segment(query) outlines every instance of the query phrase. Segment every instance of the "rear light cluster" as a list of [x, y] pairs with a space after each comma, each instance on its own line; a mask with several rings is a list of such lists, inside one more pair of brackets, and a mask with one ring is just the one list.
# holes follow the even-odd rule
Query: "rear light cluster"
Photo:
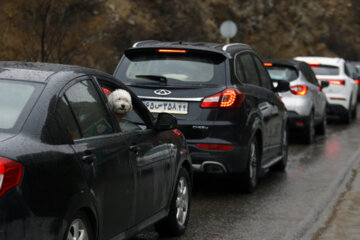
[[0, 158], [0, 198], [7, 191], [16, 186], [20, 183], [22, 175], [23, 169], [22, 165], [20, 163], [1, 157]]
[[240, 91], [236, 89], [227, 89], [222, 92], [205, 98], [202, 102], [201, 104], [201, 108], [219, 108], [217, 107], [224, 108], [232, 108], [239, 107], [241, 104], [244, 97], [244, 94]]
[[354, 79], [354, 80], [357, 85], [359, 85], [360, 82], [359, 79]]
[[219, 144], [196, 144], [196, 148], [197, 147], [201, 149], [210, 150], [217, 150], [228, 151], [233, 149], [233, 145]]
[[330, 79], [318, 79], [321, 81], [326, 81], [330, 84], [337, 85], [345, 85], [345, 80]]
[[307, 94], [308, 88], [306, 85], [294, 85], [296, 86], [291, 86], [290, 90], [293, 94], [297, 95], [301, 95], [302, 96]]

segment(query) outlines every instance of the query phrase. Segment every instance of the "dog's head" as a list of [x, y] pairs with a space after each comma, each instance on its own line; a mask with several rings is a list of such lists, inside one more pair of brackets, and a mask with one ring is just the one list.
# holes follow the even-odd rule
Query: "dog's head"
[[130, 94], [126, 90], [120, 89], [118, 89], [114, 91], [108, 96], [108, 101], [110, 105], [112, 111], [117, 114], [123, 115], [127, 113], [132, 110], [132, 102]]

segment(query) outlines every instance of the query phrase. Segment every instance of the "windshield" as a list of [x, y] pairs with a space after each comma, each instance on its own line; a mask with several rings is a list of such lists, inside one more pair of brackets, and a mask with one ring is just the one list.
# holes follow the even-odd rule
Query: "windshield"
[[29, 83], [13, 81], [0, 80], [0, 130], [3, 132], [10, 132], [10, 130], [14, 128], [18, 125], [22, 114], [28, 111], [30, 107], [33, 103], [36, 90], [36, 85]]
[[127, 84], [154, 85], [169, 85], [173, 86], [180, 85], [203, 85], [224, 84], [224, 78], [225, 70], [224, 58], [214, 57], [174, 54], [136, 54], [135, 56], [125, 57], [119, 69], [115, 74], [115, 76]]
[[298, 78], [298, 73], [296, 69], [291, 67], [281, 66], [275, 66], [271, 67], [266, 67], [272, 80], [288, 81], [292, 81]]
[[315, 75], [339, 75], [339, 68], [335, 66], [322, 65], [316, 66], [311, 65], [312, 70], [314, 71]]

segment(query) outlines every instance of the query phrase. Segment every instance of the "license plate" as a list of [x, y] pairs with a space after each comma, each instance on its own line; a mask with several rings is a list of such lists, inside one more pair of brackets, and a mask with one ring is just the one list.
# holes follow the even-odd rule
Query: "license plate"
[[175, 114], [187, 114], [188, 112], [188, 103], [186, 102], [177, 102], [159, 101], [155, 101], [143, 100], [143, 102], [145, 105], [150, 111], [151, 112], [155, 113], [159, 113], [163, 112]]

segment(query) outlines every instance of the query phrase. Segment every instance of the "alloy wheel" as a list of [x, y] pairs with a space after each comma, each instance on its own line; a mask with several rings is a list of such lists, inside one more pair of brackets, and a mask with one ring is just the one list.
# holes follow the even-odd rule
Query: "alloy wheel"
[[69, 228], [67, 236], [67, 240], [89, 240], [88, 230], [87, 229], [85, 223], [81, 220], [83, 219], [76, 218], [78, 219], [73, 220]]
[[176, 204], [176, 218], [179, 225], [184, 225], [186, 221], [188, 212], [189, 202], [189, 192], [187, 180], [183, 177], [181, 177], [178, 183], [177, 195]]

